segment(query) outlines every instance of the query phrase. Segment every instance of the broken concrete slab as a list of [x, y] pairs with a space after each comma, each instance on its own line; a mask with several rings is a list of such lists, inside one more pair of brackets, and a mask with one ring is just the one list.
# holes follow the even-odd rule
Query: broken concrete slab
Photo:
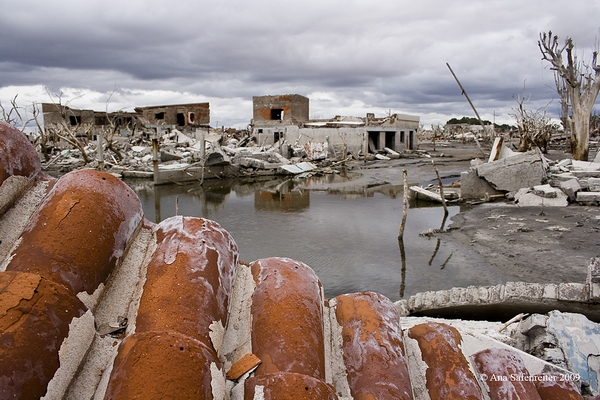
[[564, 377], [565, 381], [576, 380], [581, 380], [581, 386], [596, 394], [599, 386], [600, 370], [599, 356], [600, 352], [600, 325], [591, 321], [582, 314], [566, 313], [555, 310], [545, 315], [534, 314], [527, 319], [535, 319], [534, 329], [524, 320], [519, 333], [523, 334], [527, 339], [517, 341], [523, 350], [541, 359], [565, 368], [574, 374]]
[[600, 191], [600, 178], [590, 178], [586, 181], [588, 182], [588, 187], [589, 191], [596, 192]]
[[584, 161], [574, 160], [572, 160], [572, 165], [573, 169], [578, 170], [599, 171], [600, 171], [600, 163]]
[[490, 196], [500, 194], [501, 192], [495, 189], [484, 179], [478, 176], [474, 169], [470, 169], [469, 171], [463, 172], [462, 171], [460, 180], [461, 184], [461, 199], [483, 199]]
[[546, 170], [541, 154], [537, 150], [532, 152], [522, 153], [508, 157], [489, 163], [480, 164], [475, 167], [478, 175], [483, 178], [493, 187], [498, 190], [510, 192], [515, 192], [522, 188], [529, 187], [542, 184], [547, 177]]
[[600, 192], [578, 192], [577, 195], [576, 201], [582, 203], [593, 203], [600, 202]]
[[388, 148], [389, 147], [384, 147], [384, 150], [389, 158], [393, 159], [397, 159], [400, 158], [400, 153], [397, 152], [392, 149]]
[[556, 198], [558, 190], [547, 184], [544, 185], [537, 185], [533, 187], [533, 192], [537, 195], [541, 197], [548, 198]]
[[533, 189], [527, 188], [523, 188], [518, 190], [514, 197], [516, 203], [520, 206], [535, 206], [560, 207], [564, 207], [568, 205], [568, 196], [563, 192], [559, 190], [554, 191], [556, 196], [554, 198], [550, 198], [537, 195]]
[[302, 162], [297, 164], [289, 165], [284, 165], [279, 167], [279, 171], [282, 173], [297, 174], [299, 174], [315, 170], [317, 167], [316, 165], [309, 162]]
[[582, 189], [582, 187], [578, 179], [573, 178], [565, 181], [559, 181], [559, 188], [567, 195], [570, 202], [576, 201], [576, 196], [578, 192]]

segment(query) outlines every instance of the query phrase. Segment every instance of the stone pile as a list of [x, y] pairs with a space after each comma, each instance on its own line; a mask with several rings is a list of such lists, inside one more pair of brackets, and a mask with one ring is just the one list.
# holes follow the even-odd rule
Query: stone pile
[[484, 162], [480, 160], [474, 160], [470, 169], [461, 174], [461, 198], [468, 200], [480, 200], [505, 195], [509, 198], [513, 198], [518, 205], [525, 206], [566, 206], [571, 203], [590, 205], [598, 205], [600, 201], [600, 162], [586, 162], [569, 159], [553, 162], [544, 157], [538, 149], [524, 153], [506, 152], [500, 152], [502, 157], [494, 161]]

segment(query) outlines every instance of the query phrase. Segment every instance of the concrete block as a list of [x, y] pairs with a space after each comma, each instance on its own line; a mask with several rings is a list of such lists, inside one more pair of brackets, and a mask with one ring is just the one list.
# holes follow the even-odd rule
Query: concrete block
[[573, 160], [572, 162], [572, 166], [574, 170], [579, 170], [596, 171], [600, 171], [600, 163], [591, 162], [585, 161]]
[[596, 192], [600, 192], [600, 178], [596, 178], [592, 177], [588, 179], [588, 187], [589, 191]]
[[559, 184], [560, 189], [568, 196], [570, 202], [571, 201], [575, 201], [577, 192], [578, 192], [582, 189], [579, 180], [575, 178], [574, 178], [564, 181], [560, 181]]
[[576, 197], [576, 201], [578, 202], [587, 203], [596, 202], [600, 202], [600, 192], [578, 192]]
[[545, 285], [544, 286], [543, 295], [543, 299], [547, 299], [556, 300], [558, 297], [558, 286], [555, 284], [547, 284]]
[[545, 328], [547, 324], [548, 316], [540, 314], [534, 314], [529, 317], [523, 320], [520, 325], [519, 329], [522, 334], [530, 336], [528, 335], [532, 330], [541, 328]]
[[546, 185], [537, 185], [533, 187], [533, 193], [537, 195], [546, 198], [556, 198], [557, 196], [557, 189], [553, 188], [548, 184], [544, 184]]
[[552, 180], [561, 181], [567, 181], [572, 179], [576, 179], [576, 178], [573, 173], [568, 172], [564, 172], [566, 173], [554, 174], [551, 177]]
[[548, 198], [539, 196], [534, 193], [531, 189], [527, 188], [523, 188], [518, 190], [514, 197], [519, 206], [532, 206], [539, 207], [543, 206], [552, 207], [564, 207], [568, 205], [568, 195], [560, 191], [556, 191], [556, 198]]
[[506, 285], [506, 299], [515, 298], [524, 298], [533, 301], [541, 299], [543, 295], [544, 285], [540, 284], [521, 282], [508, 282]]
[[488, 182], [493, 187], [498, 190], [511, 192], [515, 192], [524, 187], [532, 187], [541, 184], [546, 178], [546, 169], [541, 155], [538, 150], [533, 152], [522, 153], [489, 163], [482, 164], [476, 167], [477, 174]]
[[563, 159], [557, 163], [557, 166], [562, 167], [568, 167], [572, 165], [572, 159]]
[[561, 300], [569, 301], [584, 302], [588, 300], [588, 289], [586, 284], [572, 283], [560, 283], [558, 289], [558, 299]]
[[587, 284], [588, 282], [590, 293], [590, 301], [600, 301], [600, 258], [593, 258], [590, 262], [588, 269]]
[[600, 283], [600, 258], [592, 258], [588, 267], [588, 283]]
[[495, 189], [484, 179], [478, 176], [475, 170], [472, 169], [461, 173], [461, 199], [482, 199], [486, 197], [486, 195], [494, 195], [502, 193]]

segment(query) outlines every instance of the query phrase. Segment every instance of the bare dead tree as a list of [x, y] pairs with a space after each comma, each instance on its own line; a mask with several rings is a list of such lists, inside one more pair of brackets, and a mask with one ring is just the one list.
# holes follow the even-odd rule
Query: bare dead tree
[[519, 136], [519, 145], [516, 151], [524, 152], [536, 147], [540, 149], [543, 153], [546, 153], [548, 145], [553, 134], [558, 133], [558, 126], [554, 125], [547, 116], [545, 108], [534, 110], [530, 110], [525, 107], [526, 98], [522, 95], [512, 96], [518, 104], [517, 108], [514, 108], [514, 113], [510, 115], [516, 120], [517, 132]]
[[24, 133], [26, 126], [34, 119], [27, 116], [27, 109], [24, 107], [18, 106], [17, 101], [18, 94], [13, 97], [10, 102], [10, 106], [7, 110], [0, 101], [0, 110], [2, 113], [2, 120], [15, 127]]
[[[574, 52], [575, 46], [573, 40], [567, 37], [563, 46], [559, 44], [558, 36], [549, 31], [548, 33], [541, 33], [538, 46], [542, 54], [542, 60], [548, 61], [558, 77], [563, 81], [566, 88], [572, 112], [570, 116], [567, 112], [567, 123], [571, 128], [571, 150], [573, 159], [587, 161], [589, 153], [589, 130], [591, 113], [600, 89], [600, 66], [598, 62], [598, 51], [593, 51], [591, 64], [586, 64], [578, 61], [577, 56]], [[566, 62], [563, 58], [564, 52], [566, 56]]]
[[47, 134], [56, 136], [63, 140], [74, 148], [80, 151], [85, 164], [87, 164], [91, 161], [85, 148], [85, 144], [80, 139], [80, 137], [88, 137], [92, 132], [93, 128], [93, 124], [81, 124], [74, 127], [62, 120], [60, 123], [53, 123], [45, 127]]
[[37, 103], [33, 102], [31, 110], [34, 121], [38, 130], [38, 135], [35, 140], [34, 144], [40, 146], [40, 151], [46, 162], [50, 160], [50, 155], [48, 152], [48, 146], [49, 136], [41, 125], [39, 118], [40, 111], [38, 107]]
[[70, 116], [77, 120], [76, 115], [69, 106], [70, 103], [78, 97], [71, 99], [63, 105], [62, 102], [62, 93], [56, 95], [57, 99], [55, 102], [49, 91], [46, 89], [61, 117], [60, 121], [45, 125], [45, 130], [47, 135], [57, 137], [63, 140], [74, 148], [80, 151], [86, 165], [89, 163], [90, 159], [85, 148], [85, 143], [80, 139], [90, 137], [93, 130], [93, 123], [77, 124], [74, 125], [70, 123]]

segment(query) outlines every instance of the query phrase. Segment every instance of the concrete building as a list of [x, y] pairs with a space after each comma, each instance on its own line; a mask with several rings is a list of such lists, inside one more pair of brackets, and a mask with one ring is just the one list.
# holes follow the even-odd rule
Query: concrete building
[[135, 108], [136, 113], [152, 124], [159, 124], [174, 125], [179, 128], [190, 127], [195, 127], [206, 126], [210, 124], [210, 110], [209, 103], [193, 103], [189, 104], [167, 105], [158, 106], [140, 107]]
[[420, 120], [418, 116], [394, 114], [381, 118], [376, 118], [373, 113], [367, 113], [365, 117], [347, 117], [337, 116], [331, 119], [310, 120], [309, 115], [309, 98], [297, 94], [276, 96], [253, 96], [253, 108], [252, 133], [257, 139], [259, 145], [269, 145], [278, 142], [293, 145], [305, 146], [315, 143], [325, 143], [338, 154], [341, 152], [361, 154], [367, 148], [369, 153], [375, 153], [387, 148], [398, 152], [415, 149], [418, 143], [417, 132]]

